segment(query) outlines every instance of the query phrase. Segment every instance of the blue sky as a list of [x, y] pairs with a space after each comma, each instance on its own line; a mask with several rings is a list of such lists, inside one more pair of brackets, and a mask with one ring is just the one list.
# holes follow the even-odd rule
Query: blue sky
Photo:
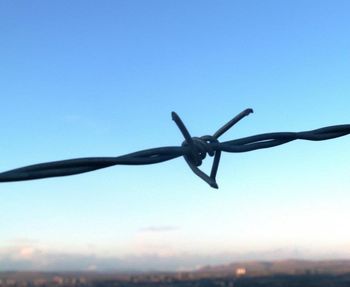
[[[0, 1], [0, 82], [2, 139], [0, 143], [2, 171], [34, 163], [88, 156], [115, 156], [147, 148], [181, 144], [183, 138], [169, 115], [174, 110], [183, 118], [192, 135], [210, 134], [240, 111], [249, 107], [256, 111], [221, 138], [225, 140], [271, 131], [301, 131], [329, 125], [349, 123], [350, 87], [349, 1], [193, 1]], [[161, 258], [173, 268], [190, 267], [238, 258], [301, 257], [350, 257], [350, 232], [344, 227], [348, 225], [350, 194], [348, 137], [325, 142], [295, 142], [272, 149], [241, 154], [223, 154], [218, 176], [219, 190], [213, 190], [192, 174], [182, 158], [152, 166], [120, 166], [76, 176], [0, 185], [0, 271], [9, 268], [58, 268], [54, 258], [67, 258], [59, 264], [73, 268], [99, 268], [101, 258], [113, 258], [103, 264], [113, 268], [131, 260], [139, 268], [147, 268], [147, 258]]]

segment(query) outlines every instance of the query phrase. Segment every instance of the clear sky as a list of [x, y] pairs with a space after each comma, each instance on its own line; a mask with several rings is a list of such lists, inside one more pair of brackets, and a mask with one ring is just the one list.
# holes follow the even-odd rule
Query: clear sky
[[[1, 171], [35, 163], [87, 156], [115, 156], [147, 148], [181, 144], [183, 138], [169, 115], [175, 110], [183, 119], [192, 134], [198, 136], [211, 133], [244, 108], [253, 108], [255, 112], [221, 138], [225, 140], [266, 132], [307, 130], [329, 125], [350, 123], [350, 36], [350, 1], [293, 0], [289, 1], [160, 1], [18, 1], [2, 0], [0, 4], [0, 59]], [[191, 268], [197, 265], [253, 258], [350, 258], [350, 233], [348, 222], [350, 217], [349, 136], [325, 142], [295, 142], [271, 149], [240, 154], [223, 154], [218, 176], [219, 190], [212, 189], [193, 174], [182, 158], [151, 166], [118, 166], [76, 176], [5, 184], [0, 184], [0, 269], [60, 269], [147, 268]]]

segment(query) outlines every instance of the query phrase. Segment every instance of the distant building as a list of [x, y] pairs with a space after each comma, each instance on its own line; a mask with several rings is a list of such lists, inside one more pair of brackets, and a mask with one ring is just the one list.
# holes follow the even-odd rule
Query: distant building
[[33, 282], [33, 285], [36, 286], [45, 286], [47, 284], [47, 280], [43, 278], [37, 278], [39, 279], [35, 279]]
[[60, 276], [55, 276], [52, 278], [52, 282], [57, 285], [62, 285], [64, 283], [64, 279]]
[[241, 268], [237, 268], [236, 271], [236, 276], [242, 276], [246, 275], [246, 268], [242, 267]]

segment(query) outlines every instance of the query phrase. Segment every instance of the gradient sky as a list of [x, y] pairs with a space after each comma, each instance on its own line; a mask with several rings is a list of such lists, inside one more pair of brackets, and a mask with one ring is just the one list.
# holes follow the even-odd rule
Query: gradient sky
[[[250, 106], [255, 112], [222, 137], [222, 141], [272, 131], [301, 131], [329, 125], [350, 123], [350, 36], [350, 1], [267, 1], [152, 1], [21, 1], [5, 0], [0, 2], [0, 59], [1, 171], [35, 163], [87, 156], [115, 156], [147, 148], [180, 144], [184, 139], [170, 117], [171, 111], [177, 111], [194, 137], [210, 134], [240, 111]], [[218, 176], [219, 190], [212, 189], [193, 174], [182, 158], [151, 166], [118, 166], [76, 176], [6, 184], [0, 184], [0, 269], [45, 268], [51, 259], [59, 256], [62, 267], [69, 268], [69, 258], [77, 258], [77, 268], [100, 268], [97, 261], [109, 257], [109, 268], [117, 267], [113, 258], [123, 261], [132, 258], [145, 268], [148, 256], [178, 260], [172, 268], [181, 268], [181, 258], [202, 258], [190, 264], [210, 264], [225, 253], [247, 258], [252, 254], [273, 254], [277, 257], [350, 257], [350, 231], [347, 227], [350, 216], [349, 137], [324, 142], [294, 142], [271, 149], [240, 154], [223, 154]], [[84, 256], [90, 262], [78, 263]]]

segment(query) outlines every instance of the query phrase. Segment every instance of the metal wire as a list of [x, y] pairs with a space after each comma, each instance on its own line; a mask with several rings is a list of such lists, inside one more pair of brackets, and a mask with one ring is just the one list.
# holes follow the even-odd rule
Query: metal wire
[[[242, 119], [254, 111], [251, 109], [246, 109], [223, 126], [216, 132], [212, 136], [208, 135], [200, 137], [192, 137], [179, 116], [174, 112], [172, 112], [172, 117], [185, 139], [181, 146], [173, 146], [154, 148], [140, 151], [116, 157], [97, 157], [70, 159], [66, 160], [37, 164], [19, 168], [0, 173], [0, 182], [9, 182], [29, 180], [72, 175], [88, 172], [116, 165], [142, 165], [159, 163], [183, 156], [193, 172], [214, 188], [218, 188], [216, 181], [216, 177], [222, 152], [238, 153], [273, 147], [287, 143], [298, 139], [302, 140], [319, 141], [331, 139], [344, 136], [350, 134], [350, 125], [339, 125], [326, 127], [309, 131], [297, 132], [286, 132], [268, 133], [251, 136], [220, 143], [217, 139]], [[198, 168], [206, 157], [207, 154], [214, 157], [210, 175], [208, 175]]]

